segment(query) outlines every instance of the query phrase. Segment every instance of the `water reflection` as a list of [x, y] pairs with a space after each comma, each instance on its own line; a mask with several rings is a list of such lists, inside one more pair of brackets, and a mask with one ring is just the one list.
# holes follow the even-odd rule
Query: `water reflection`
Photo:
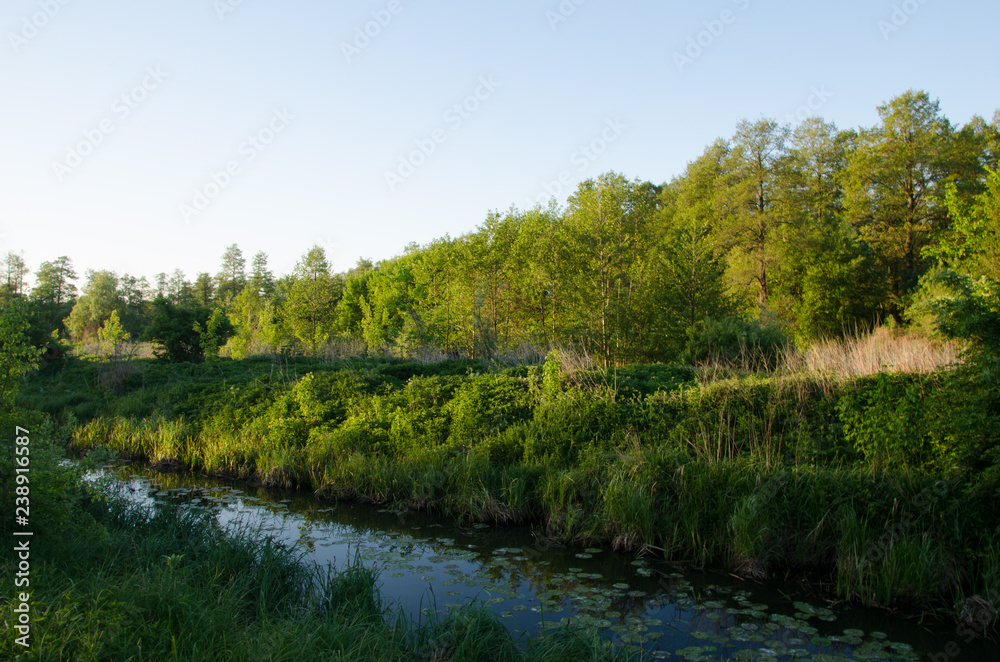
[[[570, 623], [597, 628], [609, 639], [639, 648], [650, 659], [770, 661], [794, 659], [830, 662], [837, 660], [910, 661], [943, 651], [954, 634], [946, 627], [921, 626], [880, 612], [815, 605], [791, 587], [743, 582], [731, 577], [676, 568], [599, 548], [571, 549], [537, 540], [528, 527], [448, 526], [427, 515], [392, 511], [354, 503], [323, 504], [313, 498], [229, 485], [202, 475], [156, 473], [121, 466], [111, 471], [134, 500], [172, 499], [210, 510], [224, 527], [248, 526], [295, 546], [307, 560], [342, 568], [357, 558], [380, 571], [381, 588], [386, 599], [414, 613], [443, 610], [477, 601], [497, 613], [513, 632], [533, 632]], [[1000, 648], [988, 642], [964, 645], [959, 660], [1000, 660]]]

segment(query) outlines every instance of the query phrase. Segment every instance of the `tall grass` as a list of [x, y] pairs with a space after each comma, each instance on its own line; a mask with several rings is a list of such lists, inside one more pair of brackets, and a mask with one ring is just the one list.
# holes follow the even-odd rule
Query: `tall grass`
[[745, 348], [735, 360], [711, 360], [698, 365], [696, 369], [699, 383], [706, 384], [762, 373], [775, 376], [806, 378], [822, 383], [839, 382], [883, 372], [901, 372], [913, 374], [925, 374], [947, 369], [962, 363], [963, 344], [957, 341], [931, 338], [923, 334], [885, 326], [879, 326], [871, 330], [857, 329], [840, 338], [822, 339], [803, 347], [788, 345], [782, 351], [776, 364], [770, 365], [760, 349]]
[[[147, 417], [110, 415], [77, 425], [73, 443], [81, 450], [103, 445], [133, 457], [179, 460], [189, 466], [279, 486], [313, 490], [326, 497], [361, 500], [435, 512], [458, 519], [497, 522], [534, 522], [563, 543], [606, 542], [617, 548], [652, 553], [672, 560], [722, 564], [744, 575], [762, 577], [792, 567], [832, 573], [841, 594], [870, 604], [889, 605], [900, 598], [933, 607], [979, 595], [995, 601], [1000, 579], [989, 564], [999, 548], [994, 499], [1000, 478], [987, 446], [996, 435], [949, 414], [966, 385], [953, 370], [926, 375], [881, 373], [840, 378], [793, 368], [698, 383], [687, 369], [664, 366], [630, 366], [615, 373], [561, 355], [540, 370], [515, 369], [479, 374], [484, 365], [452, 362], [430, 366], [412, 362], [362, 360], [320, 370], [321, 363], [292, 363], [265, 380], [259, 370], [242, 382], [208, 382], [189, 389], [178, 373], [218, 372], [231, 381], [243, 365], [232, 362], [174, 370], [178, 384], [139, 389], [126, 397], [156, 398], [177, 409]], [[948, 486], [943, 496], [932, 491], [934, 480]], [[885, 539], [886, 522], [903, 526]]]
[[804, 349], [791, 350], [784, 355], [781, 369], [788, 372], [805, 374], [818, 378], [830, 378], [842, 380], [884, 372], [900, 372], [924, 374], [948, 368], [961, 362], [962, 345], [955, 341], [935, 340], [919, 334], [881, 326], [870, 332], [858, 331], [841, 339], [819, 341]]
[[[546, 637], [514, 638], [491, 612], [474, 605], [428, 616], [388, 610], [377, 586], [377, 573], [356, 560], [342, 570], [306, 564], [297, 552], [250, 529], [223, 532], [209, 515], [172, 506], [143, 507], [118, 496], [93, 502], [88, 509], [101, 529], [75, 539], [58, 555], [49, 550], [33, 568], [32, 602], [39, 611], [33, 619], [30, 659], [135, 661], [144, 660], [289, 660], [349, 659], [354, 660], [554, 661], [623, 659], [627, 656], [600, 639], [567, 629]], [[10, 627], [0, 639], [0, 658], [14, 660], [24, 653]], [[0, 602], [0, 619], [16, 623], [13, 601]], [[10, 561], [4, 557], [3, 571], [10, 570]]]

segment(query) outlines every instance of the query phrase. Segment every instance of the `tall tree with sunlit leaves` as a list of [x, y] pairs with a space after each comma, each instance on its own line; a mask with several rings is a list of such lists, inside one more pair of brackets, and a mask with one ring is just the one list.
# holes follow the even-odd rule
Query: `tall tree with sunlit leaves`
[[293, 332], [298, 339], [309, 346], [314, 354], [319, 345], [325, 343], [332, 332], [336, 318], [336, 306], [341, 294], [331, 273], [325, 251], [315, 244], [296, 266], [294, 276], [285, 307], [285, 314]]
[[862, 131], [857, 147], [850, 153], [845, 174], [845, 210], [847, 217], [878, 262], [889, 291], [889, 312], [900, 319], [907, 295], [912, 291], [927, 265], [922, 253], [945, 227], [948, 215], [944, 200], [950, 172], [949, 156], [953, 132], [949, 121], [941, 114], [939, 102], [931, 100], [928, 94], [911, 90], [878, 108], [882, 123], [873, 129]]

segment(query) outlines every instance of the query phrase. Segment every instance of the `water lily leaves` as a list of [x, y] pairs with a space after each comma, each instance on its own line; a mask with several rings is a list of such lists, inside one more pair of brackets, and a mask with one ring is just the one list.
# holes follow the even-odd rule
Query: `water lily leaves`
[[710, 659], [710, 654], [716, 650], [716, 646], [692, 646], [675, 651], [675, 655], [691, 662], [702, 662]]
[[[889, 642], [886, 633], [849, 628], [834, 636], [813, 626], [838, 619], [833, 611], [799, 599], [787, 614], [772, 614], [770, 605], [755, 601], [755, 590], [747, 585], [705, 585], [699, 574], [687, 576], [651, 559], [630, 559], [606, 575], [566, 565], [580, 559], [590, 566], [595, 555], [612, 553], [597, 546], [563, 552], [536, 553], [528, 534], [486, 524], [457, 528], [431, 524], [401, 527], [385, 508], [384, 526], [407, 532], [376, 530], [349, 523], [347, 508], [319, 507], [306, 513], [288, 512], [292, 499], [260, 499], [226, 487], [169, 489], [140, 478], [155, 499], [173, 499], [188, 504], [211, 504], [225, 526], [250, 525], [257, 531], [290, 542], [325, 562], [334, 553], [343, 560], [343, 546], [352, 560], [356, 555], [381, 570], [387, 599], [418, 606], [420, 589], [430, 586], [455, 604], [484, 603], [501, 619], [517, 618], [518, 628], [543, 619], [543, 629], [571, 626], [603, 631], [602, 636], [621, 645], [639, 645], [662, 638], [662, 644], [633, 649], [642, 659], [723, 660], [766, 662], [781, 660], [904, 662], [918, 658], [910, 645]], [[676, 651], [678, 634], [699, 645]], [[136, 496], [149, 502], [145, 490]], [[166, 487], [179, 484], [164, 480]], [[664, 579], [657, 585], [653, 577]]]

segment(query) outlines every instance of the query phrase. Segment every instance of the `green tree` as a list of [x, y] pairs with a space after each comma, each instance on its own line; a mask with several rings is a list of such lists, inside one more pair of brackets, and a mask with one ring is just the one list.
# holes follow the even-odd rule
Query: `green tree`
[[318, 345], [325, 343], [332, 331], [336, 313], [336, 305], [340, 296], [336, 283], [330, 272], [330, 267], [323, 249], [315, 244], [296, 266], [294, 283], [292, 283], [284, 309], [291, 329], [298, 339], [309, 346], [314, 354]]
[[18, 296], [24, 294], [25, 279], [30, 270], [26, 265], [22, 254], [17, 254], [12, 251], [8, 251], [3, 261], [3, 266], [5, 273], [4, 289], [10, 294]]
[[203, 359], [204, 351], [201, 345], [201, 336], [196, 329], [197, 324], [204, 327], [207, 323], [212, 311], [205, 308], [176, 305], [166, 298], [157, 298], [152, 303], [152, 318], [148, 330], [148, 336], [156, 346], [155, 353], [159, 358], [178, 363], [188, 362], [195, 363]]
[[241, 292], [247, 283], [246, 270], [246, 262], [242, 252], [236, 243], [227, 247], [222, 259], [220, 270], [216, 277], [216, 297], [219, 302], [226, 304]]
[[60, 306], [72, 301], [76, 296], [78, 288], [71, 282], [78, 277], [68, 256], [62, 256], [51, 262], [43, 262], [36, 275], [36, 282], [31, 294], [33, 299], [42, 303]]
[[87, 281], [80, 296], [65, 323], [73, 339], [79, 342], [96, 337], [98, 330], [111, 316], [117, 310], [120, 316], [125, 312], [126, 302], [119, 291], [119, 280], [117, 275], [110, 271], [91, 271], [86, 273]]
[[201, 272], [197, 276], [192, 288], [193, 299], [196, 304], [203, 307], [211, 307], [215, 299], [215, 283], [209, 273], [205, 272]]
[[516, 238], [511, 259], [514, 264], [510, 276], [514, 284], [513, 291], [514, 304], [519, 317], [520, 332], [519, 341], [544, 347], [553, 347], [562, 332], [566, 301], [567, 285], [573, 267], [565, 254], [561, 235], [562, 215], [553, 202], [547, 207], [537, 206], [533, 209], [520, 213]]
[[847, 164], [847, 156], [858, 138], [854, 131], [839, 132], [835, 125], [813, 117], [799, 125], [792, 135], [783, 181], [786, 224], [782, 226], [781, 238], [783, 249], [774, 273], [775, 293], [770, 307], [794, 328], [795, 336], [800, 342], [809, 342], [817, 338], [837, 336], [862, 328], [870, 328], [878, 321], [879, 309], [885, 300], [885, 288], [875, 263], [866, 245], [859, 241], [857, 230], [845, 220], [843, 210], [843, 190], [840, 184]]
[[110, 316], [103, 324], [98, 331], [98, 338], [102, 351], [110, 356], [119, 357], [122, 353], [124, 345], [130, 340], [130, 334], [122, 327], [117, 310], [113, 310]]
[[167, 284], [167, 298], [175, 305], [191, 305], [194, 301], [194, 295], [192, 286], [190, 282], [186, 280], [185, 275], [180, 269], [175, 269]]
[[375, 267], [369, 260], [361, 259], [354, 268], [345, 275], [344, 282], [344, 292], [337, 306], [336, 328], [340, 333], [360, 337], [363, 317], [362, 304], [369, 294], [368, 282]]
[[687, 342], [687, 330], [696, 324], [708, 318], [723, 319], [737, 314], [734, 303], [727, 293], [724, 277], [726, 265], [711, 244], [711, 227], [695, 222], [668, 229], [664, 239], [654, 254], [651, 269], [649, 305], [644, 308], [650, 316], [650, 331], [644, 351], [646, 359], [661, 361], [675, 361]]
[[31, 297], [36, 306], [45, 328], [45, 334], [50, 335], [54, 332], [58, 333], [63, 330], [63, 320], [71, 314], [78, 288], [72, 282], [77, 276], [68, 257], [62, 256], [51, 262], [43, 262], [36, 275], [36, 283], [32, 290]]
[[41, 351], [32, 345], [29, 338], [30, 303], [21, 296], [6, 301], [0, 309], [0, 407], [4, 412], [11, 411], [24, 376], [37, 366]]
[[195, 321], [193, 329], [199, 336], [201, 349], [205, 358], [210, 361], [218, 358], [220, 349], [231, 335], [233, 330], [224, 312], [217, 307], [211, 314], [204, 326], [199, 321]]
[[582, 183], [570, 199], [565, 221], [565, 248], [575, 261], [576, 276], [571, 280], [573, 313], [581, 335], [608, 367], [635, 356], [638, 313], [637, 307], [639, 287], [646, 267], [650, 235], [649, 222], [655, 210], [655, 192], [612, 172]]
[[167, 274], [162, 272], [155, 275], [155, 288], [153, 298], [164, 298], [168, 297], [170, 289], [169, 286], [169, 278]]
[[952, 125], [941, 114], [939, 102], [931, 100], [927, 93], [911, 90], [879, 107], [881, 126], [861, 132], [857, 147], [850, 153], [844, 179], [846, 216], [857, 230], [859, 237], [870, 249], [882, 270], [882, 279], [888, 283], [889, 310], [896, 318], [900, 318], [906, 296], [911, 292], [927, 266], [922, 254], [948, 222], [944, 198], [950, 170], [948, 157], [951, 144]]
[[246, 286], [229, 307], [229, 321], [232, 328], [232, 336], [226, 346], [233, 358], [240, 359], [252, 354], [273, 351], [281, 342], [278, 332], [274, 305], [263, 297], [256, 287], [251, 283]]
[[969, 204], [965, 204], [960, 197], [957, 188], [953, 186], [947, 190], [946, 202], [951, 222], [938, 244], [925, 248], [925, 256], [937, 259], [939, 267], [953, 270], [970, 275], [974, 278], [987, 277], [1000, 283], [1000, 173], [987, 170], [986, 190]]
[[[1000, 283], [1000, 174], [987, 170], [988, 176], [985, 191], [967, 205], [961, 198], [956, 187], [950, 186], [945, 198], [951, 222], [938, 243], [925, 249], [924, 256], [935, 261], [934, 265], [921, 280], [921, 284], [907, 313], [909, 320], [918, 326], [935, 330], [932, 325], [941, 328], [942, 311], [949, 306], [955, 306], [954, 300], [959, 294], [972, 301], [971, 293], [978, 287], [980, 291], [987, 289], [985, 282]], [[957, 328], [953, 320], [954, 315], [949, 315], [950, 325]], [[969, 283], [959, 282], [962, 277], [970, 278]], [[947, 273], [956, 273], [950, 278]]]
[[262, 252], [258, 252], [254, 256], [252, 260], [250, 283], [256, 290], [260, 294], [268, 299], [273, 293], [275, 286], [274, 275], [268, 267], [268, 257], [266, 253]]
[[362, 335], [370, 351], [382, 352], [394, 344], [409, 350], [415, 344], [414, 337], [420, 337], [420, 323], [415, 309], [413, 255], [417, 253], [415, 247], [411, 247], [409, 255], [381, 263], [372, 275], [368, 285], [369, 295], [361, 302], [362, 314]]
[[657, 214], [655, 243], [651, 251], [646, 301], [643, 308], [648, 318], [649, 331], [644, 342], [644, 355], [648, 360], [675, 360], [687, 343], [687, 329], [705, 318], [725, 318], [736, 314], [738, 305], [728, 293], [725, 282], [726, 262], [715, 231], [716, 220], [715, 191], [729, 155], [729, 145], [721, 139], [709, 147], [701, 157], [690, 163], [684, 173], [664, 187], [661, 196], [661, 211]]
[[779, 224], [787, 221], [782, 208], [782, 179], [787, 153], [788, 129], [767, 118], [752, 122], [745, 120], [739, 123], [717, 184], [716, 203], [721, 244], [727, 251], [730, 275], [737, 288], [753, 288], [760, 311], [766, 308], [772, 287], [770, 280], [772, 267], [780, 259]]

